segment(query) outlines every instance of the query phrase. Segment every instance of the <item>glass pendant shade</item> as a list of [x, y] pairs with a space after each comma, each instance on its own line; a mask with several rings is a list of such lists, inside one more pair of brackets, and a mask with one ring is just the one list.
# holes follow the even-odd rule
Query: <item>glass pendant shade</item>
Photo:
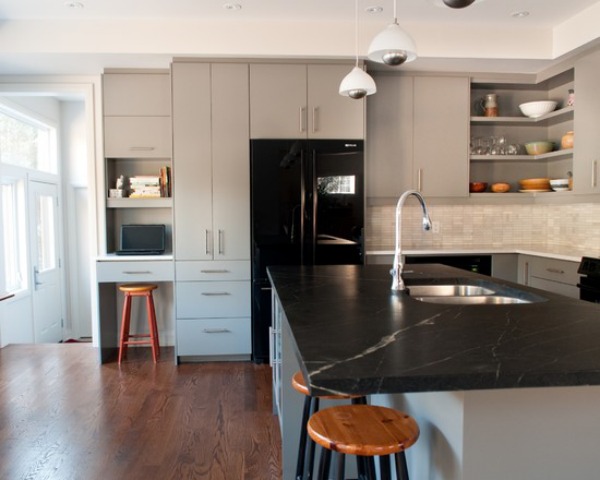
[[393, 66], [397, 66], [407, 62], [414, 61], [417, 57], [415, 43], [408, 33], [407, 33], [399, 26], [397, 22], [394, 22], [376, 36], [372, 41], [369, 48], [368, 58], [373, 61]]
[[376, 93], [376, 85], [372, 77], [359, 67], [355, 66], [343, 79], [339, 88], [339, 94], [343, 96], [347, 96], [354, 99], [359, 99], [372, 94]]

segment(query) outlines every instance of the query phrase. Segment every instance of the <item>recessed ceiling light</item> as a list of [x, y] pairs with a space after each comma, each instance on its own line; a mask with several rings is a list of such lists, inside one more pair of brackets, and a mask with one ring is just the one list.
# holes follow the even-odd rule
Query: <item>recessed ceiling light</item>
[[522, 18], [526, 17], [530, 15], [530, 12], [528, 11], [519, 11], [511, 13], [511, 16], [514, 18]]
[[234, 11], [241, 10], [242, 8], [243, 7], [239, 4], [235, 3], [227, 3], [223, 5], [223, 8], [227, 10]]
[[383, 7], [379, 6], [370, 6], [365, 9], [366, 12], [372, 14], [377, 14], [383, 12]]
[[76, 9], [79, 8], [84, 8], [84, 4], [82, 2], [78, 1], [67, 1], [64, 3], [65, 7], [70, 8]]

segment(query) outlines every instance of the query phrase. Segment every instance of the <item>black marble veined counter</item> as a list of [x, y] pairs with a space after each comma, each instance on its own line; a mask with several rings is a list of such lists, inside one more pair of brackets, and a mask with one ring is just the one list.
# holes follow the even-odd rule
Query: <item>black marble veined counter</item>
[[562, 386], [600, 385], [600, 306], [512, 283], [440, 265], [407, 265], [403, 277], [408, 285], [416, 283], [469, 283], [494, 282], [498, 288], [513, 295], [540, 295], [545, 301], [526, 304], [492, 305], [450, 305], [426, 303], [413, 299], [404, 292], [391, 292], [389, 266], [368, 265], [364, 266], [322, 266], [270, 267], [268, 272], [292, 334], [294, 351], [314, 395], [336, 392], [365, 394]]

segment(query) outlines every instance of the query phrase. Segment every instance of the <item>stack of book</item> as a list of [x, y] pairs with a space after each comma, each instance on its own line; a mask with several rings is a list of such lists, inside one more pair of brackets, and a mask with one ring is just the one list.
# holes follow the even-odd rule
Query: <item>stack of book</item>
[[139, 175], [130, 177], [129, 181], [130, 185], [130, 189], [129, 198], [152, 198], [171, 197], [170, 167], [165, 166], [160, 169], [159, 175]]
[[160, 176], [141, 175], [130, 177], [130, 191], [129, 198], [161, 198]]

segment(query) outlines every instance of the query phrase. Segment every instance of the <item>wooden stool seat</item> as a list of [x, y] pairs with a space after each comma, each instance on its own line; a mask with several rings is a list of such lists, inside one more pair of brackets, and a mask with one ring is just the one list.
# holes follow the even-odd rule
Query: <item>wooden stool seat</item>
[[[127, 349], [129, 345], [150, 345], [152, 348], [153, 361], [157, 363], [160, 349], [156, 316], [153, 298], [153, 291], [159, 287], [154, 284], [123, 284], [118, 287], [124, 294], [124, 299], [119, 347], [118, 363], [120, 364], [127, 354]], [[130, 334], [130, 328], [131, 306], [132, 297], [146, 297], [147, 317], [149, 330], [149, 334]]]
[[343, 455], [349, 454], [361, 457], [370, 457], [379, 456], [382, 473], [382, 478], [389, 478], [390, 465], [389, 461], [390, 455], [395, 455], [398, 478], [408, 480], [408, 473], [404, 451], [415, 443], [419, 437], [419, 428], [415, 420], [405, 413], [385, 407], [368, 405], [358, 405], [354, 404], [333, 407], [322, 410], [312, 415], [308, 422], [307, 428], [310, 438], [325, 449], [321, 460], [320, 473], [320, 478], [328, 478], [332, 450], [341, 454], [338, 469], [343, 470]]

